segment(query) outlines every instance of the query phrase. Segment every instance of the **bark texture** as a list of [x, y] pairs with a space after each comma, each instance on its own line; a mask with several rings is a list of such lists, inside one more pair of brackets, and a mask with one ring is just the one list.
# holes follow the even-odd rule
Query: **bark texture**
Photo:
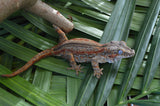
[[0, 22], [1, 22], [10, 15], [18, 10], [23, 8], [24, 9], [41, 17], [47, 20], [51, 23], [61, 28], [64, 32], [68, 33], [68, 32], [72, 31], [73, 27], [74, 27], [72, 22], [71, 22], [67, 19], [61, 14], [60, 13], [60, 12], [54, 9], [45, 3], [40, 0], [0, 0]]
[[59, 27], [65, 32], [66, 32], [66, 33], [71, 31], [73, 28], [73, 23], [71, 22], [62, 15], [59, 11], [54, 9], [45, 3], [40, 0], [38, 0], [32, 7], [26, 8], [26, 10], [35, 14], [47, 20], [53, 24]]
[[0, 0], [0, 22], [1, 22], [5, 19], [10, 15], [18, 10], [22, 8], [26, 8], [28, 6], [32, 6], [34, 4], [36, 4], [34, 3], [38, 0]]

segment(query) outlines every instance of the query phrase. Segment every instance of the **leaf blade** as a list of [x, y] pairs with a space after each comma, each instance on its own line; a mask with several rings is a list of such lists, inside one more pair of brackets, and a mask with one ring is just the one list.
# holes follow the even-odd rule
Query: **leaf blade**
[[123, 102], [126, 97], [128, 93], [131, 88], [131, 86], [133, 83], [139, 69], [141, 65], [141, 63], [143, 59], [145, 52], [149, 42], [149, 40], [151, 36], [152, 31], [156, 21], [157, 16], [159, 12], [159, 9], [160, 1], [156, 0], [154, 1], [152, 1], [152, 3], [147, 15], [144, 21], [144, 23], [136, 41], [136, 45], [135, 49], [136, 53], [134, 58], [132, 60], [129, 66], [129, 67], [128, 71], [129, 70], [126, 75], [125, 74], [124, 80], [122, 84], [121, 89], [119, 93], [119, 97], [118, 102], [119, 104]]
[[[55, 97], [51, 96], [43, 91], [35, 87], [28, 82], [22, 78], [18, 76], [15, 76], [17, 77], [6, 79], [8, 78], [0, 78], [0, 82], [6, 86], [11, 89], [15, 92], [23, 97], [32, 103], [36, 105], [62, 105], [66, 104], [62, 102]], [[4, 74], [9, 73], [9, 70], [1, 65], [0, 66], [0, 74]]]

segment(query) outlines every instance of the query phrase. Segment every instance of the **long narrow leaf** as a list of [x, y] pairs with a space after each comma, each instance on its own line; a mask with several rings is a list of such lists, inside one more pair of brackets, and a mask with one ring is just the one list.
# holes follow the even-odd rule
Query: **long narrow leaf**
[[160, 105], [160, 101], [158, 100], [135, 100], [135, 101], [130, 103], [141, 106], [159, 106]]
[[[126, 17], [122, 18], [119, 17], [122, 15], [120, 14], [125, 14], [124, 10], [123, 12], [123, 7], [125, 5], [125, 1], [118, 1], [117, 6], [111, 17], [110, 21], [108, 23], [101, 41], [101, 43], [105, 43], [106, 42], [115, 39], [113, 40], [117, 40], [124, 39], [125, 40], [128, 35], [128, 32], [131, 19], [134, 8], [134, 4], [131, 8], [131, 12], [128, 13]], [[103, 105], [107, 98], [114, 82], [118, 68], [120, 64], [119, 63], [111, 66], [112, 65], [107, 64], [107, 69], [106, 67], [104, 68], [109, 70], [108, 72], [104, 72], [104, 74], [101, 79], [99, 86], [97, 90], [97, 95], [98, 95], [95, 99], [95, 105]], [[79, 97], [78, 95], [78, 100], [76, 105], [85, 105], [87, 100], [88, 100], [88, 95], [92, 96], [91, 95], [92, 92], [93, 94], [93, 91], [96, 85], [97, 81], [94, 77], [93, 79], [93, 74], [89, 73], [88, 72], [86, 79], [82, 82], [86, 82], [81, 86]], [[128, 3], [126, 7], [124, 7], [124, 8], [128, 8], [127, 6], [128, 6], [133, 3], [135, 3], [135, 1], [133, 2], [126, 2]], [[121, 10], [118, 8], [121, 8], [122, 13], [118, 11], [117, 13], [116, 9], [117, 9]], [[117, 34], [109, 34], [107, 33], [112, 33], [110, 32], [114, 32]], [[121, 26], [121, 29], [120, 29], [117, 27], [118, 25]], [[103, 100], [101, 101], [100, 97], [103, 97]], [[127, 20], [125, 24], [124, 25], [124, 20]], [[116, 30], [112, 30], [112, 28], [115, 29]], [[105, 93], [103, 92], [104, 90], [105, 88]], [[116, 19], [113, 17], [117, 17], [116, 18]], [[117, 19], [118, 16], [119, 18], [119, 19]], [[119, 20], [121, 21], [116, 21], [117, 20]], [[111, 28], [111, 26], [110, 25], [113, 25]], [[113, 22], [115, 22], [114, 25]], [[120, 32], [121, 30], [123, 32]], [[123, 28], [122, 26], [123, 23]], [[116, 33], [118, 33], [119, 31], [119, 34]], [[107, 85], [109, 84], [110, 86]]]
[[96, 1], [98, 0], [82, 0], [82, 1], [91, 6], [94, 8], [98, 9], [99, 11], [104, 12], [107, 14], [109, 14], [109, 12], [111, 12], [114, 7], [114, 4], [112, 2], [101, 0]]
[[53, 47], [53, 41], [50, 40], [36, 34], [30, 31], [25, 29], [21, 26], [16, 24], [13, 22], [6, 20], [4, 21], [0, 24], [5, 30], [6, 30], [11, 33], [15, 36], [21, 39], [34, 46], [37, 47], [42, 50], [47, 49]]
[[[133, 13], [135, 6], [135, 4], [136, 0], [127, 1], [123, 0], [119, 0], [116, 5], [109, 21], [110, 22], [108, 22], [101, 40], [100, 42], [103, 43], [112, 40], [126, 40], [128, 38], [128, 34], [131, 21]], [[107, 99], [108, 95], [109, 95], [115, 80], [120, 63], [120, 60], [119, 62], [112, 64], [114, 65], [107, 64], [104, 68], [105, 71], [104, 74], [101, 79], [98, 87], [97, 90], [95, 102], [95, 106], [99, 105], [103, 105]]]
[[23, 11], [21, 12], [24, 17], [37, 27], [41, 29], [43, 31], [51, 35], [51, 36], [55, 36], [56, 34], [56, 33], [53, 27], [50, 26], [46, 23], [45, 23], [43, 19], [37, 16], [25, 11]]
[[54, 75], [51, 79], [51, 85], [49, 90], [49, 94], [54, 96], [55, 94], [56, 96], [56, 97], [62, 101], [66, 102], [67, 101], [67, 97], [65, 96], [67, 96], [66, 85], [66, 76]]
[[151, 84], [153, 77], [154, 79], [155, 72], [158, 70], [156, 70], [159, 64], [160, 58], [160, 28], [159, 30], [160, 25], [160, 21], [159, 20], [157, 27], [156, 25], [156, 29], [155, 36], [154, 34], [151, 44], [150, 54], [149, 52], [147, 63], [146, 66], [144, 70], [145, 70], [144, 81], [143, 79], [142, 93], [146, 92], [147, 89], [150, 88], [150, 84]]
[[[82, 1], [94, 8], [100, 10], [98, 11], [103, 12], [110, 15], [111, 11], [113, 11], [114, 4], [111, 2], [106, 1], [108, 0], [97, 0], [99, 1], [95, 0], [84, 0]], [[144, 18], [144, 14], [136, 12], [134, 12], [133, 15], [133, 19], [131, 25], [131, 29], [137, 31], [139, 31], [141, 26], [141, 22], [142, 23]], [[148, 4], [151, 2], [147, 3], [149, 2], [146, 3]]]
[[67, 78], [67, 104], [70, 106], [74, 106], [74, 103], [79, 92], [78, 92], [80, 87], [81, 81], [82, 80], [74, 78], [68, 77]]
[[139, 33], [138, 37], [136, 41], [136, 46], [135, 50], [136, 52], [135, 56], [132, 60], [132, 62], [130, 62], [129, 68], [124, 78], [124, 81], [123, 81], [119, 95], [118, 103], [123, 103], [123, 102], [127, 95], [130, 90], [135, 78], [140, 67], [147, 47], [151, 36], [151, 34], [153, 30], [154, 24], [155, 26], [156, 19], [158, 15], [160, 7], [160, 2], [159, 0], [156, 0], [152, 1], [152, 3], [145, 19], [141, 30]]
[[[4, 84], [6, 86], [15, 92], [23, 97], [27, 100], [36, 105], [42, 106], [47, 105], [57, 106], [58, 105], [64, 105], [66, 104], [62, 102], [56, 98], [52, 96], [37, 88], [32, 85], [28, 82], [22, 78], [18, 76], [17, 76], [13, 78], [0, 78], [0, 83]], [[1, 65], [0, 66], [0, 74], [5, 74], [10, 72], [9, 70]]]
[[13, 56], [6, 53], [2, 55], [1, 58], [1, 64], [9, 69], [11, 69], [12, 68]]
[[50, 85], [51, 81], [50, 83], [51, 80], [52, 72], [48, 71], [44, 69], [38, 68], [37, 67], [34, 75], [33, 84], [34, 85], [39, 88], [42, 89], [42, 90], [47, 92], [48, 90], [49, 92]]
[[81, 85], [78, 95], [75, 102], [75, 106], [82, 106], [86, 105], [92, 94], [97, 84], [98, 80], [94, 75], [93, 77], [93, 73], [91, 69], [87, 71], [85, 78], [82, 82], [83, 82]]
[[[140, 91], [142, 86], [143, 78], [143, 76], [137, 76], [135, 79], [135, 81], [132, 86], [132, 89], [139, 90]], [[118, 73], [118, 74], [114, 83], [114, 84], [119, 85], [121, 85], [122, 82], [126, 73]], [[156, 88], [160, 86], [160, 79], [155, 78], [155, 80], [154, 78], [151, 84], [150, 89], [152, 89]]]
[[15, 106], [19, 104], [26, 106], [33, 106], [28, 103], [24, 101], [22, 101], [22, 99], [17, 97], [14, 95], [1, 88], [0, 89], [0, 102], [1, 106]]
[[[157, 86], [159, 87], [146, 91], [146, 92], [135, 97], [120, 104], [119, 105], [127, 104], [128, 103], [132, 103], [133, 101], [133, 103], [138, 101], [137, 100], [143, 97], [152, 93], [160, 94], [160, 86]], [[159, 104], [160, 103], [158, 98], [158, 100], [156, 99], [149, 99], [148, 101], [149, 103], [153, 104], [151, 103]], [[145, 102], [144, 105], [146, 104]], [[141, 101], [140, 103], [142, 103]], [[159, 97], [159, 96], [158, 95], [158, 97]], [[144, 99], [144, 101], [145, 101], [145, 100]], [[147, 100], [146, 99], [146, 101], [147, 101]], [[149, 102], [149, 101], [150, 101], [151, 102]]]

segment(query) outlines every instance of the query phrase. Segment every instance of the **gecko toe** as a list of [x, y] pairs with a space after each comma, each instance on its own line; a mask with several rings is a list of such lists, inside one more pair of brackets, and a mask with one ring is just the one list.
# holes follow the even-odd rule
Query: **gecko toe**
[[103, 75], [103, 71], [102, 73], [103, 68], [100, 69], [96, 71], [94, 71], [94, 77], [95, 75], [98, 79], [102, 76], [100, 75]]
[[68, 68], [66, 69], [76, 70], [76, 73], [78, 76], [79, 72], [84, 72], [80, 70], [84, 68], [80, 66], [82, 65], [76, 65]]

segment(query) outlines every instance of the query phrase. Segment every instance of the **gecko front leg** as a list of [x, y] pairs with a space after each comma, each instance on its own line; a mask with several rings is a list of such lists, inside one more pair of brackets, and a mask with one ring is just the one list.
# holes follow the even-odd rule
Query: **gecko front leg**
[[96, 76], [98, 78], [102, 77], [100, 76], [104, 74], [102, 72], [103, 68], [100, 69], [99, 67], [99, 63], [107, 63], [105, 62], [113, 63], [114, 62], [113, 59], [112, 59], [107, 56], [106, 56], [96, 55], [98, 56], [93, 57], [91, 61], [92, 66], [94, 71], [94, 76]]
[[94, 70], [94, 76], [96, 76], [98, 78], [102, 77], [100, 76], [104, 74], [102, 72], [103, 68], [100, 69], [99, 66], [99, 64], [97, 60], [95, 59], [94, 58], [91, 62], [93, 70]]
[[110, 57], [103, 55], [105, 56], [98, 55], [94, 57], [93, 57], [91, 61], [92, 66], [94, 71], [94, 76], [97, 76], [95, 77], [100, 78], [103, 73], [102, 72], [103, 68], [100, 69], [99, 67], [99, 63], [106, 63], [106, 62], [110, 63], [114, 63], [115, 59], [114, 61], [114, 58], [110, 58]]
[[68, 55], [71, 67], [67, 69], [76, 70], [76, 73], [78, 76], [79, 72], [83, 72], [81, 71], [82, 67], [79, 65], [77, 65], [77, 64], [72, 53], [68, 53]]

